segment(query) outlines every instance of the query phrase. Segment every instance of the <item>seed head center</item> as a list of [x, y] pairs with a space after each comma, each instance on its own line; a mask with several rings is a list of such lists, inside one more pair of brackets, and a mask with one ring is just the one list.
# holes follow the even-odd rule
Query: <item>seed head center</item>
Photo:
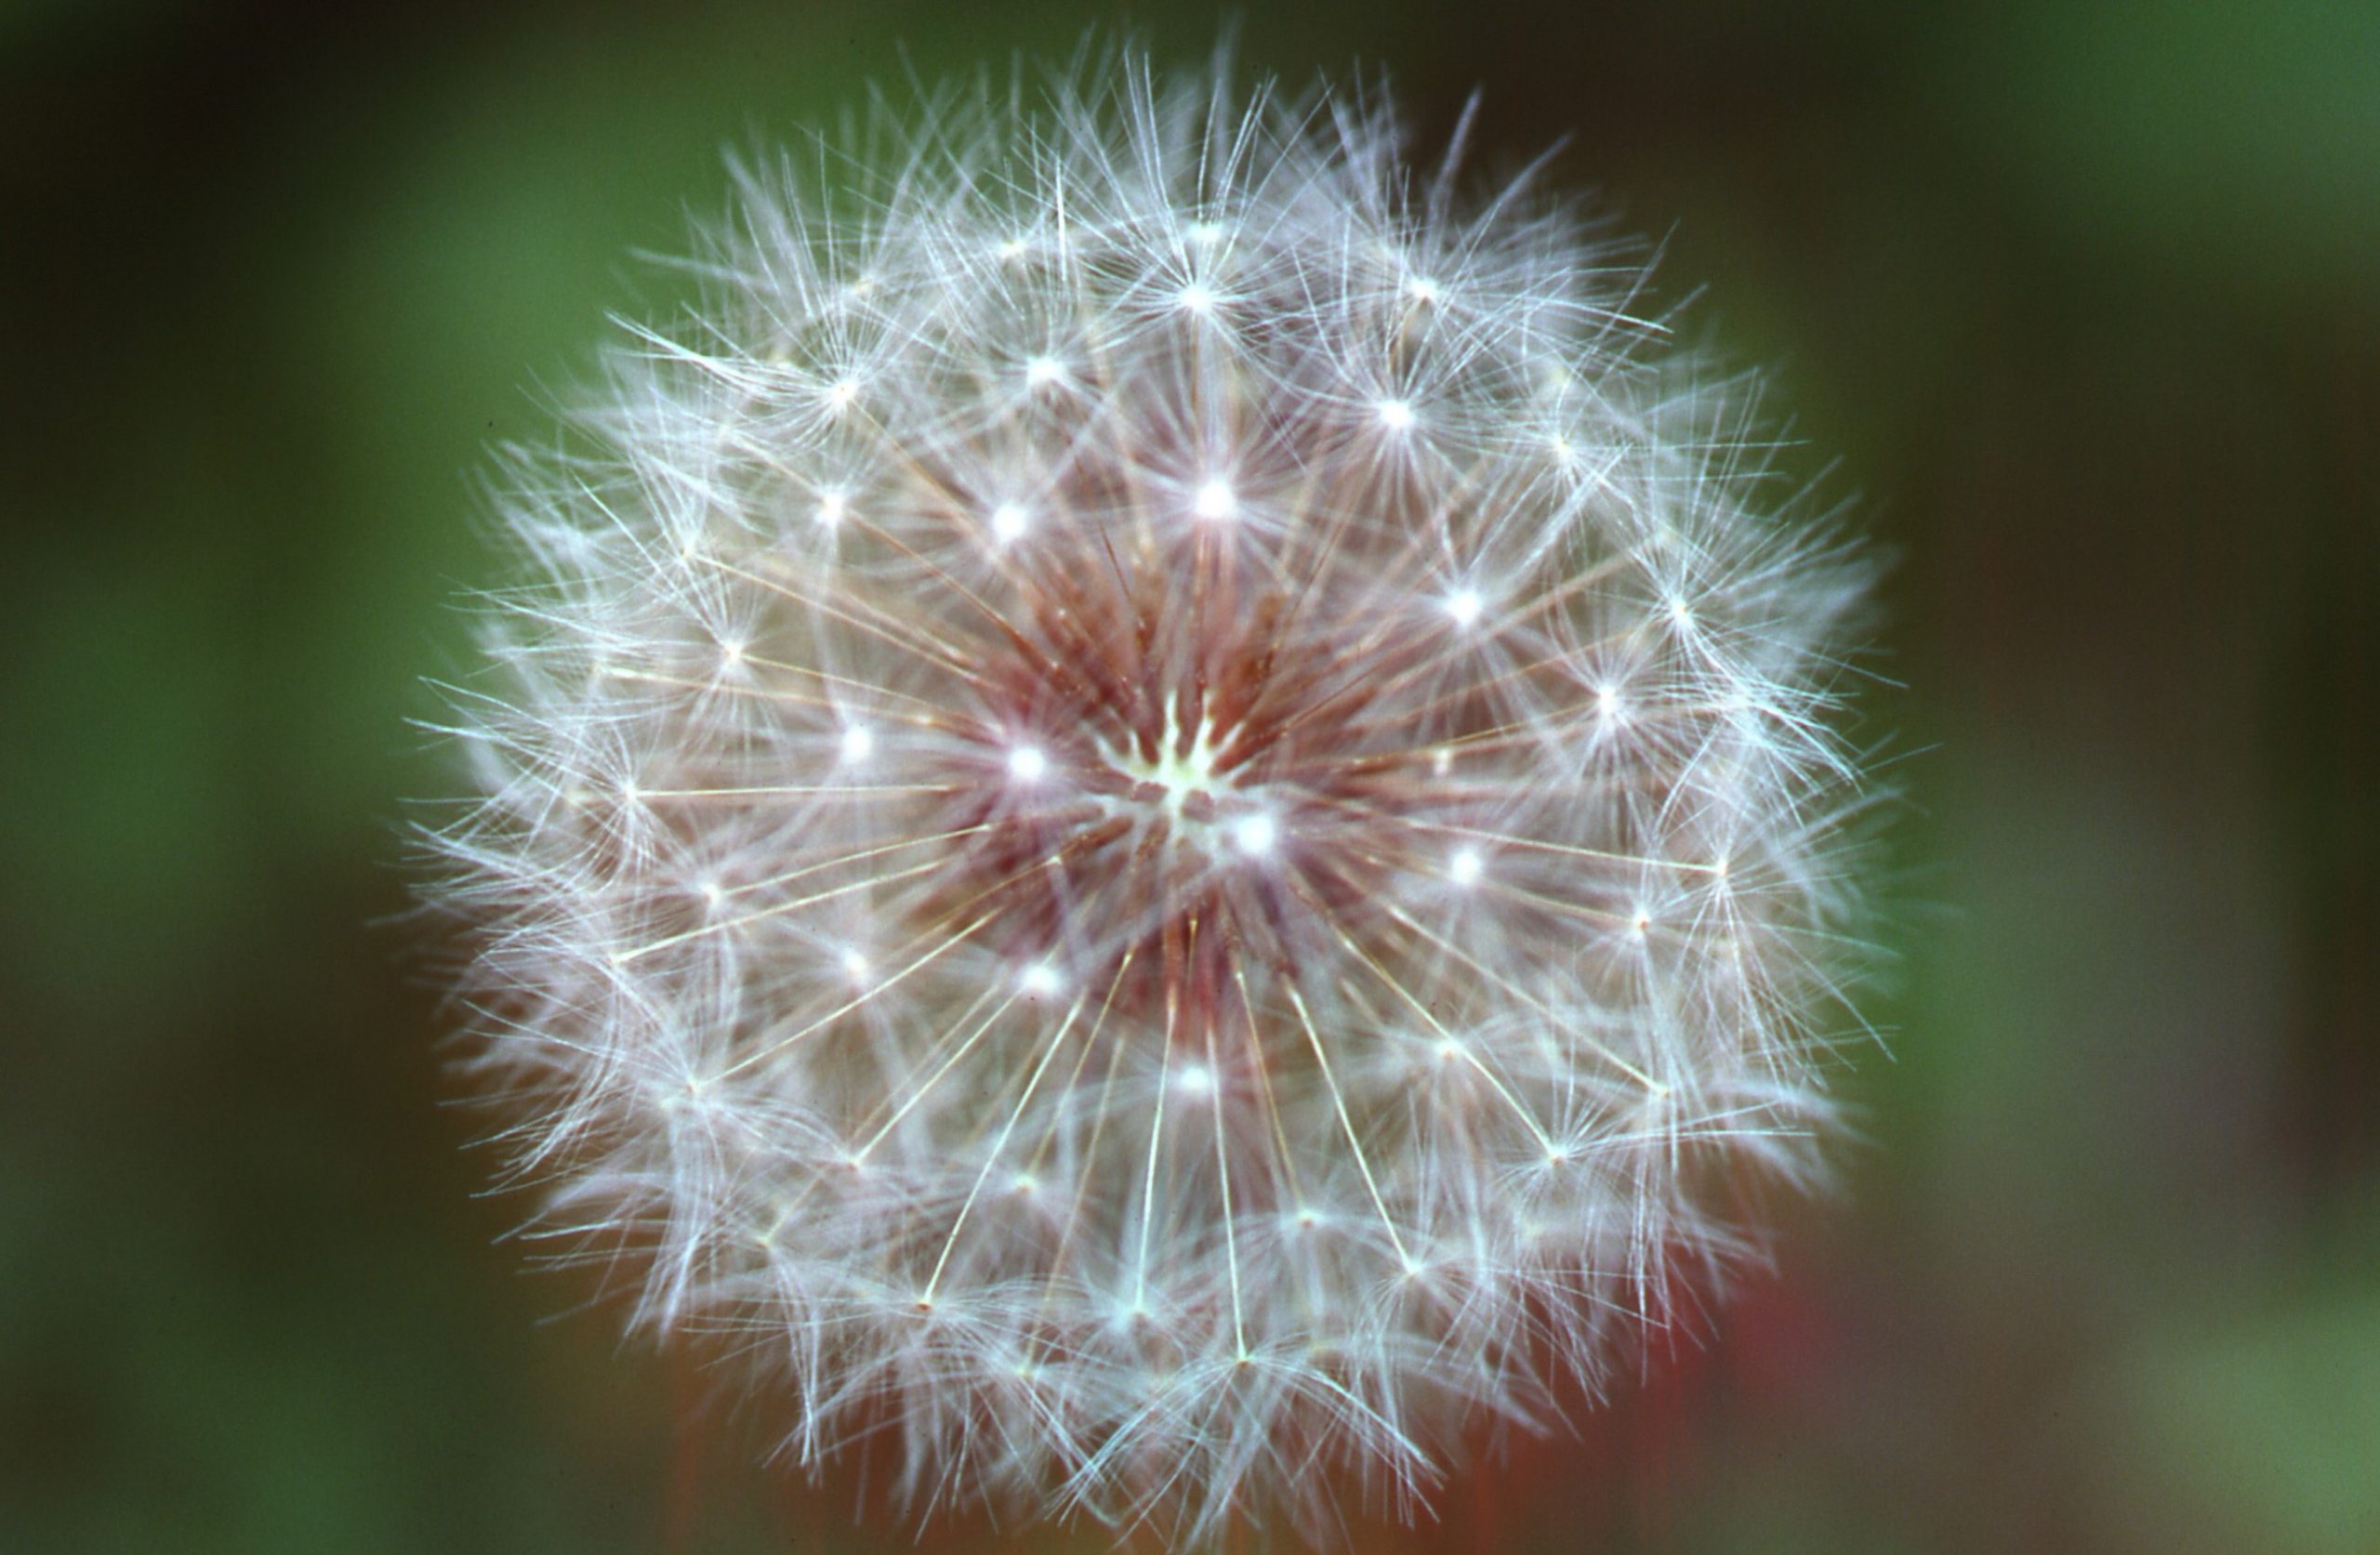
[[1210, 854], [1253, 855], [1270, 851], [1278, 830], [1260, 788], [1244, 787], [1229, 771], [1218, 771], [1218, 759], [1231, 744], [1236, 729], [1217, 729], [1211, 717], [1201, 719], [1185, 743], [1180, 719], [1170, 712], [1165, 731], [1153, 758], [1131, 747], [1103, 753], [1127, 786], [1123, 804], [1142, 822], [1161, 826], [1169, 842], [1190, 845]]
[[1155, 760], [1147, 760], [1132, 750], [1109, 759], [1132, 785], [1135, 797], [1145, 796], [1178, 821], [1189, 801], [1201, 798], [1208, 807], [1234, 787], [1228, 776], [1218, 777], [1214, 769], [1220, 745], [1210, 719], [1202, 719], [1186, 748], [1181, 741], [1179, 724], [1170, 714], [1166, 731]]

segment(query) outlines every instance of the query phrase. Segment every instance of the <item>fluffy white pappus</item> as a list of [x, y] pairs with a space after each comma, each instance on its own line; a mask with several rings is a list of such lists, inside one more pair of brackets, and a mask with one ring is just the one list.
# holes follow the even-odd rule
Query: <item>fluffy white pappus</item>
[[1759, 1185], [1815, 1183], [1831, 1113], [1821, 1077], [1861, 955], [1857, 851], [1874, 794], [1844, 733], [1843, 636], [1868, 586], [1866, 563], [1805, 495], [1771, 492], [1752, 378], [1714, 374], [1648, 315], [1644, 256], [1519, 183], [1465, 206], [1448, 171], [1414, 176], [1375, 97], [1236, 95], [1224, 68], [1166, 82], [1129, 53], [1025, 91], [947, 95], [818, 155], [741, 175], [735, 215], [705, 243], [701, 305], [672, 328], [631, 326], [573, 452], [521, 457], [503, 509], [526, 574], [488, 607], [488, 675], [452, 697], [477, 794], [430, 837], [443, 865], [430, 894], [466, 923], [480, 1069], [556, 1246], [641, 1280], [639, 1324], [718, 1339], [739, 1394], [783, 1408], [787, 1454], [813, 1466], [861, 1437], [897, 1445], [898, 1487], [919, 1509], [977, 1502], [1204, 1539], [1237, 1518], [1284, 1516], [1321, 1537], [1348, 1499], [1409, 1513], [1482, 1422], [1545, 1423], [1566, 1368], [1588, 1388], [1671, 1316], [1672, 1291], [1760, 1247]]

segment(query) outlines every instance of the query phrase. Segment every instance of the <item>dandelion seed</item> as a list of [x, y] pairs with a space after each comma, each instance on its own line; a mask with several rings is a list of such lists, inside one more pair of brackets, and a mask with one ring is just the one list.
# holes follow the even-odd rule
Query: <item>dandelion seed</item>
[[1456, 176], [1409, 170], [1376, 94], [1310, 99], [1194, 74], [1165, 85], [1128, 55], [1025, 93], [940, 96], [921, 125], [874, 122], [817, 189], [807, 155], [752, 177], [700, 260], [710, 289], [663, 351], [646, 336], [615, 355], [599, 455], [522, 455], [504, 514], [533, 570], [491, 608], [488, 677], [457, 714], [480, 790], [431, 839], [444, 861], [432, 898], [470, 926], [466, 1008], [485, 1012], [482, 1064], [556, 1244], [641, 1285], [634, 1323], [718, 1339], [737, 1390], [805, 1464], [860, 1443], [919, 1508], [970, 1500], [1205, 1541], [1241, 1517], [1331, 1527], [1342, 1490], [1413, 1510], [1472, 1423], [1543, 1420], [1561, 1367], [1594, 1393], [1692, 1275], [1758, 1242], [1742, 1179], [1817, 1179], [1831, 1113], [1818, 1060], [1858, 963], [1860, 765], [1837, 729], [1845, 626], [1867, 580], [1856, 549], [1774, 492], [1745, 388], [1673, 343], [1641, 257], [1523, 187], [1462, 211]]

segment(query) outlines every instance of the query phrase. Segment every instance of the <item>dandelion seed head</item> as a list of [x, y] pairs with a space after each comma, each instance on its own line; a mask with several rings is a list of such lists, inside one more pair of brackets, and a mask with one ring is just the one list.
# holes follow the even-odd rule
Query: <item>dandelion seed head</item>
[[1682, 1283], [1759, 1244], [1748, 1183], [1818, 1181], [1831, 1114], [1820, 1061], [1860, 961], [1859, 840], [1872, 799], [1841, 711], [1846, 631], [1867, 586], [1860, 551], [1766, 477], [1751, 380], [1675, 348], [1634, 248], [1524, 186], [1464, 204], [1461, 174], [1410, 169], [1379, 96], [1232, 95], [1220, 71], [1165, 82], [1129, 55], [1013, 93], [935, 99], [915, 123], [886, 117], [821, 189], [802, 158], [743, 175], [736, 212], [708, 234], [695, 313], [622, 345], [579, 453], [521, 455], [505, 511], [525, 574], [490, 608], [487, 680], [457, 705], [476, 792], [431, 837], [443, 863], [430, 896], [469, 927], [469, 1007], [485, 1014], [479, 1060], [552, 1229], [608, 1272], [638, 1271], [636, 1324], [719, 1342], [737, 1387], [806, 1463], [867, 1439], [918, 1507], [971, 1499], [1197, 1539], [1275, 1511], [1324, 1529], [1338, 1491], [1411, 1512], [1485, 1420], [1542, 1420], [1554, 1370], [1597, 1390]]

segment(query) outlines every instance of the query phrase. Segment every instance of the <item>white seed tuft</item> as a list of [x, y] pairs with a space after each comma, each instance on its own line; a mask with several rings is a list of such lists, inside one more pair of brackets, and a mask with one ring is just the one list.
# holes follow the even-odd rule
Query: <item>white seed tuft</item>
[[1192, 506], [1195, 516], [1206, 520], [1221, 520], [1230, 517], [1236, 509], [1236, 499], [1230, 483], [1219, 478], [1203, 482], [1196, 494]]

